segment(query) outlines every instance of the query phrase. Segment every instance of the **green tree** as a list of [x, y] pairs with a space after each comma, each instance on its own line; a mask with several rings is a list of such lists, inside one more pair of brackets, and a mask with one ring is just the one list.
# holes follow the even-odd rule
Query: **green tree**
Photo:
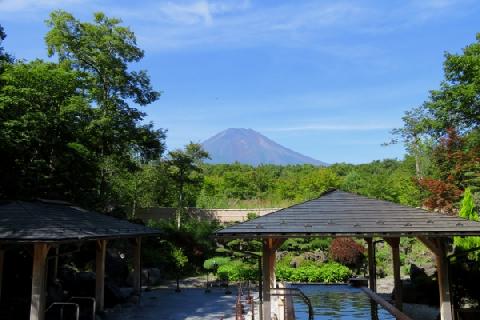
[[2, 170], [0, 177], [0, 193], [9, 198], [51, 197], [77, 201], [84, 204], [89, 202], [95, 187], [95, 175], [98, 168], [93, 156], [94, 146], [90, 138], [97, 133], [90, 126], [94, 113], [79, 89], [82, 85], [77, 72], [72, 70], [68, 64], [47, 63], [37, 60], [29, 63], [19, 62], [7, 66], [1, 78], [4, 85], [0, 90], [0, 154], [0, 166]]
[[410, 154], [415, 158], [415, 171], [417, 178], [421, 178], [423, 176], [422, 169], [422, 160], [425, 156], [426, 146], [424, 142], [426, 135], [430, 129], [431, 120], [427, 114], [425, 108], [421, 106], [405, 112], [405, 114], [402, 118], [404, 125], [402, 128], [397, 128], [392, 130], [392, 134], [394, 137], [389, 144], [396, 144], [401, 140]]
[[444, 64], [444, 80], [441, 85], [440, 89], [431, 91], [430, 99], [425, 104], [426, 109], [431, 112], [436, 122], [436, 130], [444, 134], [447, 129], [455, 129], [460, 132], [468, 131], [478, 128], [480, 124], [480, 77], [478, 71], [480, 67], [480, 32], [476, 37], [476, 42], [466, 46], [460, 54], [456, 54], [446, 53]]
[[[177, 212], [176, 219], [179, 230], [181, 226], [181, 221], [185, 214], [185, 207], [188, 202], [185, 196], [185, 192], [188, 187], [196, 189], [200, 186], [203, 180], [202, 165], [203, 160], [208, 158], [209, 156], [207, 152], [203, 150], [201, 145], [192, 142], [186, 145], [184, 150], [177, 149], [169, 152], [167, 162], [168, 173], [175, 187], [177, 195], [177, 202], [176, 200]], [[200, 190], [194, 190], [198, 192]]]
[[152, 125], [141, 125], [144, 114], [137, 109], [129, 105], [128, 101], [132, 101], [138, 105], [145, 106], [157, 100], [160, 94], [152, 89], [149, 78], [146, 71], [129, 71], [130, 63], [141, 61], [145, 53], [136, 44], [135, 34], [128, 28], [121, 25], [121, 20], [107, 17], [102, 13], [94, 13], [94, 23], [80, 22], [69, 13], [60, 10], [52, 12], [47, 22], [50, 29], [45, 38], [47, 45], [49, 56], [57, 55], [60, 61], [68, 62], [76, 70], [84, 84], [84, 93], [99, 107], [94, 109], [96, 116], [89, 125], [102, 134], [95, 137], [95, 155], [99, 162], [103, 163], [100, 171], [97, 190], [101, 200], [106, 198], [108, 174], [106, 162], [112, 159], [119, 161], [130, 161], [132, 154], [145, 160], [159, 158], [164, 149], [163, 140], [165, 136], [163, 130], [154, 130]]
[[176, 274], [176, 292], [180, 292], [180, 284], [179, 286], [180, 277], [183, 275], [185, 266], [188, 262], [188, 258], [184, 253], [183, 249], [179, 248], [172, 244], [172, 257], [177, 271]]

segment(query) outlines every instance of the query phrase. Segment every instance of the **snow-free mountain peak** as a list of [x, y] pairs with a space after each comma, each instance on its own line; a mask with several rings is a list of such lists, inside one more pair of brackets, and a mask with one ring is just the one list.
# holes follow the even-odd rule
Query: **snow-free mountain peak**
[[213, 136], [202, 143], [205, 150], [209, 152], [211, 158], [210, 163], [232, 163], [236, 162], [253, 165], [266, 164], [288, 165], [289, 164], [310, 164], [324, 166], [327, 164], [284, 147], [256, 131], [251, 129], [239, 128], [229, 128]]

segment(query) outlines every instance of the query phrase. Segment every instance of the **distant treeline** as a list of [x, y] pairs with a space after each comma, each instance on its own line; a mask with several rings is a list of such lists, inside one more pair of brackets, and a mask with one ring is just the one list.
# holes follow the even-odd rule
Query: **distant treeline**
[[265, 207], [283, 207], [314, 198], [318, 196], [329, 189], [336, 188], [378, 198], [394, 201], [399, 203], [417, 206], [422, 202], [422, 192], [415, 180], [415, 160], [408, 156], [405, 160], [391, 160], [375, 161], [368, 164], [355, 165], [342, 163], [332, 165], [328, 167], [319, 167], [311, 165], [291, 165], [287, 166], [269, 165], [253, 166], [241, 164], [231, 164], [203, 165], [204, 180], [196, 201], [196, 205], [203, 208], [242, 208]]

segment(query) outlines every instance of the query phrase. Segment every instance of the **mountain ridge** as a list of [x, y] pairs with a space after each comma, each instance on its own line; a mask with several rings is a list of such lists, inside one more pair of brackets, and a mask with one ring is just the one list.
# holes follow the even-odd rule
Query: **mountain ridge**
[[208, 151], [212, 159], [206, 162], [211, 163], [232, 163], [236, 162], [253, 165], [268, 164], [286, 165], [293, 164], [309, 164], [321, 166], [325, 166], [328, 164], [285, 147], [256, 131], [252, 129], [238, 128], [229, 128], [218, 133], [206, 140], [202, 144], [203, 148]]

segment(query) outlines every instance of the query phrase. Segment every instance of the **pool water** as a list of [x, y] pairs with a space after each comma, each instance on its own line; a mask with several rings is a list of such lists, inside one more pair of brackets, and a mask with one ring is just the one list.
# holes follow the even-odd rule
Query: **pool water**
[[[314, 312], [314, 319], [343, 319], [347, 320], [351, 319], [360, 320], [393, 320], [396, 318], [382, 307], [374, 302], [361, 290], [347, 285], [293, 285], [292, 287], [299, 288], [304, 294], [310, 298]], [[300, 298], [294, 297], [294, 304], [296, 319], [301, 320], [308, 320], [308, 308]]]

